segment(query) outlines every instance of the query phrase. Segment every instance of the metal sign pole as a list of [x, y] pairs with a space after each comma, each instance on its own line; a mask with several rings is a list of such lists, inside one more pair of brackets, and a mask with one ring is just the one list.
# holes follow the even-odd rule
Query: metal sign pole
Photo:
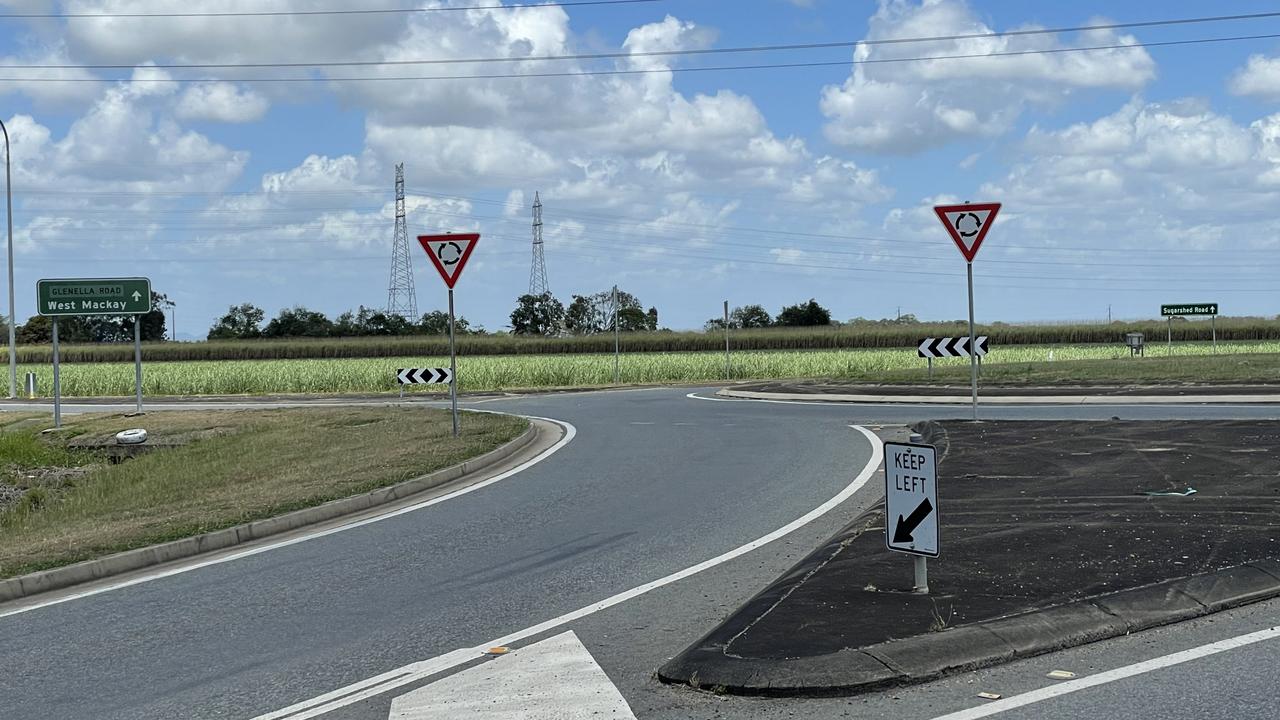
[[448, 294], [450, 365], [451, 376], [450, 381], [450, 394], [452, 414], [452, 428], [454, 437], [459, 437], [459, 420], [457, 404], [457, 381], [455, 332], [454, 307], [454, 290], [449, 287]]
[[141, 349], [140, 328], [142, 315], [134, 315], [134, 334], [135, 368], [136, 404], [136, 412], [143, 413], [143, 405]]
[[927, 558], [923, 556], [914, 556], [914, 581], [913, 592], [919, 594], [928, 594], [929, 590], [928, 584], [927, 563]]
[[731, 377], [730, 350], [729, 314], [728, 300], [724, 300], [724, 321], [725, 343], [725, 378], [727, 382]]
[[613, 288], [612, 302], [613, 304], [613, 314], [615, 341], [614, 385], [620, 384], [620, 354], [619, 331], [619, 318], [618, 295], [616, 284]]
[[61, 397], [60, 378], [60, 364], [58, 330], [58, 316], [53, 316], [52, 322], [53, 378], [54, 412], [54, 420], [55, 428], [61, 428], [61, 414], [60, 401]]
[[1215, 355], [1217, 351], [1216, 330], [1216, 315], [1211, 316], [1211, 325], [1213, 344], [1213, 352]]
[[931, 381], [933, 377], [933, 366], [932, 357], [927, 358], [928, 362], [928, 376]]
[[976, 339], [974, 325], [974, 298], [973, 283], [972, 262], [967, 262], [969, 323], [969, 354], [971, 362], [971, 383], [972, 417], [975, 422], [978, 418], [977, 404], [978, 392], [977, 358], [976, 351]]
[[1167, 321], [1168, 339], [1167, 350], [1169, 356], [1172, 356], [1172, 337], [1171, 333], [1172, 325], [1172, 316], [1170, 316]]

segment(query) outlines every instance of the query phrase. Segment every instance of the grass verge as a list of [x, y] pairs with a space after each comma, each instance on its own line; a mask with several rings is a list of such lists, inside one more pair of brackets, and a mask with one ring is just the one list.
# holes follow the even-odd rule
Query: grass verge
[[[163, 411], [142, 417], [88, 416], [70, 418], [63, 432], [51, 438], [38, 435], [30, 420], [0, 428], [0, 467], [7, 467], [9, 486], [44, 482], [0, 513], [0, 577], [10, 577], [257, 520], [401, 482], [481, 455], [520, 435], [528, 425], [523, 418], [489, 414], [464, 415], [462, 437], [452, 438], [449, 412], [435, 409], [380, 407], [181, 412]], [[114, 466], [88, 453], [67, 449], [68, 442], [111, 438], [118, 430], [145, 426], [153, 443], [182, 442], [182, 447], [158, 450]]]
[[[981, 382], [986, 385], [1027, 386], [1080, 385], [1219, 384], [1274, 384], [1280, 381], [1280, 354], [1249, 354], [1245, 355], [1225, 355], [1160, 357], [1015, 363], [983, 363]], [[888, 383], [933, 384], [968, 383], [971, 374], [966, 360], [963, 365], [952, 364], [936, 367], [931, 382], [926, 369], [885, 371], [877, 380]], [[852, 378], [835, 378], [832, 382], [867, 382]]]

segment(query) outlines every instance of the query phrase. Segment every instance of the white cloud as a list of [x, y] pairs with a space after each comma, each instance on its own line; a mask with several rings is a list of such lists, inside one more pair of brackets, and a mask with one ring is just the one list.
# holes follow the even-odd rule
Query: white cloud
[[1238, 95], [1254, 96], [1269, 100], [1280, 99], [1280, 58], [1273, 58], [1262, 55], [1251, 55], [1244, 67], [1239, 69], [1232, 77], [1229, 86], [1231, 92]]
[[[828, 120], [824, 131], [829, 140], [840, 145], [879, 152], [910, 153], [965, 137], [990, 137], [1008, 132], [1027, 104], [1053, 106], [1081, 89], [1107, 88], [1135, 90], [1155, 77], [1155, 63], [1142, 48], [1101, 50], [1084, 53], [1038, 53], [980, 58], [878, 63], [896, 58], [936, 57], [1050, 50], [1063, 47], [1053, 35], [1026, 35], [881, 45], [858, 45], [853, 59], [873, 63], [857, 65], [842, 86], [825, 86], [819, 106]], [[871, 20], [867, 41], [995, 32], [959, 0], [884, 0]], [[1081, 33], [1076, 41], [1081, 45], [1135, 44], [1134, 37], [1101, 30]]]
[[42, 105], [61, 106], [80, 104], [90, 100], [101, 92], [101, 85], [91, 81], [96, 77], [85, 69], [14, 69], [17, 65], [66, 65], [70, 63], [64, 46], [55, 45], [21, 56], [9, 56], [0, 58], [0, 74], [15, 78], [33, 78], [29, 80], [16, 80], [0, 81], [0, 95], [11, 93], [22, 93]]
[[228, 123], [244, 123], [260, 120], [269, 108], [269, 101], [260, 94], [252, 90], [239, 88], [229, 82], [194, 84], [185, 90], [179, 100], [175, 110], [177, 117], [187, 120], [204, 120]]

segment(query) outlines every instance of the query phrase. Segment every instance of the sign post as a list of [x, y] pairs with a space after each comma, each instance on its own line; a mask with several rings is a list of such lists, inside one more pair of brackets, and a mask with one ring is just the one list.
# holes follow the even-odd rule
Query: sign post
[[452, 417], [452, 430], [454, 438], [459, 436], [459, 422], [457, 402], [456, 341], [455, 337], [454, 286], [480, 237], [478, 233], [458, 234], [448, 233], [443, 235], [418, 235], [419, 242], [446, 284], [448, 291], [450, 370], [449, 382]]
[[[996, 217], [1001, 207], [1001, 203], [990, 203], [972, 204], [966, 203], [962, 205], [934, 206], [936, 214], [966, 260], [967, 270], [970, 348], [976, 346], [972, 262]], [[972, 413], [973, 420], [977, 420], [977, 392], [978, 378], [977, 355], [970, 352]]]
[[60, 361], [58, 338], [58, 318], [64, 316], [101, 315], [131, 315], [133, 319], [134, 341], [136, 410], [142, 412], [141, 318], [152, 311], [151, 283], [147, 277], [120, 278], [42, 279], [37, 282], [37, 311], [39, 315], [51, 317], [52, 329], [54, 389], [54, 413], [55, 427], [60, 427], [61, 412]]
[[729, 305], [726, 299], [723, 304], [724, 316], [725, 348], [725, 378], [727, 383], [731, 377], [730, 350], [730, 339], [729, 322], [730, 318], [729, 311]]
[[1217, 344], [1216, 339], [1216, 317], [1219, 312], [1219, 304], [1215, 303], [1163, 304], [1161, 304], [1161, 315], [1167, 318], [1168, 328], [1168, 351], [1172, 356], [1172, 321], [1173, 317], [1198, 316], [1210, 316], [1213, 347], [1213, 351], [1216, 355]]
[[886, 494], [885, 535], [888, 550], [915, 555], [915, 592], [928, 594], [926, 557], [939, 557], [939, 532], [936, 459], [936, 448], [923, 444], [886, 442], [884, 446]]

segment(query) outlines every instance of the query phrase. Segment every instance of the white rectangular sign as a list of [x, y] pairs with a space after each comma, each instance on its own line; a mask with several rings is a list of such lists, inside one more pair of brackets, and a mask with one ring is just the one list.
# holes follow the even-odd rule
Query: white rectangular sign
[[886, 514], [885, 538], [887, 547], [891, 550], [936, 558], [939, 554], [938, 529], [936, 451], [934, 446], [885, 442]]

